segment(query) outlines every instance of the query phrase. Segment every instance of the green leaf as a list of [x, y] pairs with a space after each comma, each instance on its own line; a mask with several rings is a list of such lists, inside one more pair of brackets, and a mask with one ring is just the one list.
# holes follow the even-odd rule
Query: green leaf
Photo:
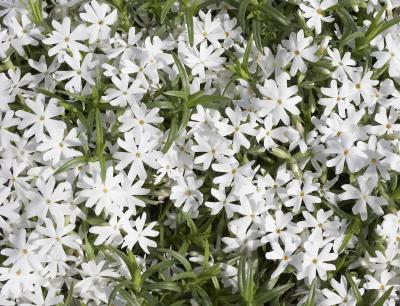
[[262, 8], [264, 12], [274, 19], [279, 23], [284, 26], [288, 26], [290, 25], [290, 21], [287, 18], [280, 10], [275, 8], [271, 5], [269, 4], [265, 4], [267, 5], [262, 5]]
[[64, 306], [71, 306], [72, 304], [72, 298], [74, 287], [74, 283], [71, 283], [69, 290], [64, 303]]
[[164, 154], [168, 152], [169, 148], [170, 148], [174, 141], [177, 136], [178, 128], [177, 117], [175, 116], [173, 116], [171, 120], [171, 123], [169, 133], [166, 141], [162, 150], [162, 151]]
[[186, 6], [184, 9], [185, 22], [187, 27], [188, 35], [190, 46], [192, 46], [193, 48], [194, 42], [194, 34], [193, 15], [193, 10], [191, 6]]
[[187, 224], [190, 230], [191, 235], [194, 235], [198, 233], [198, 230], [196, 225], [191, 217], [186, 213], [182, 212], [182, 215], [186, 221]]
[[253, 44], [253, 33], [252, 33], [249, 38], [247, 43], [245, 51], [242, 62], [242, 66], [245, 71], [247, 74], [249, 73], [248, 68], [249, 59], [251, 51]]
[[240, 293], [244, 300], [248, 303], [252, 303], [254, 300], [254, 295], [255, 291], [254, 289], [255, 285], [253, 277], [253, 270], [252, 261], [248, 262], [247, 258], [245, 256], [241, 256], [240, 259], [239, 263], [238, 276], [238, 285]]
[[217, 4], [220, 0], [207, 0], [203, 2], [202, 2], [195, 6], [193, 12], [194, 10], [194, 15], [198, 13], [201, 10], [208, 7], [209, 6], [213, 4]]
[[149, 305], [156, 306], [161, 306], [166, 305], [162, 303], [149, 293], [147, 292], [141, 291], [140, 294], [141, 297], [146, 300], [149, 304]]
[[395, 25], [400, 22], [400, 16], [398, 16], [390, 20], [381, 22], [381, 18], [386, 9], [386, 4], [378, 13], [370, 25], [365, 35], [364, 39], [362, 39], [360, 43], [357, 47], [357, 50], [360, 51], [366, 49], [369, 45], [370, 42], [377, 36], [389, 28]]
[[[203, 105], [201, 106], [212, 108], [216, 108], [225, 107], [225, 103], [231, 102], [231, 99], [227, 97], [216, 95], [203, 95], [191, 100], [190, 98], [187, 104], [188, 108], [192, 108], [198, 105]], [[220, 104], [216, 104], [216, 102], [220, 102]]]
[[173, 57], [178, 70], [180, 79], [181, 79], [182, 85], [183, 90], [186, 95], [186, 100], [188, 99], [190, 92], [189, 78], [186, 70], [184, 66], [175, 53], [171, 53]]
[[339, 42], [339, 48], [343, 48], [345, 45], [354, 40], [363, 36], [365, 34], [361, 31], [355, 31], [357, 32], [349, 33], [349, 35], [345, 36], [342, 37]]
[[155, 273], [159, 272], [172, 266], [176, 263], [176, 260], [164, 260], [159, 263], [151, 266], [143, 273], [142, 278], [144, 280], [148, 278]]
[[195, 292], [199, 294], [198, 301], [198, 302], [202, 303], [199, 305], [209, 306], [213, 306], [213, 303], [210, 297], [206, 291], [202, 288], [198, 286], [193, 289], [194, 291]]
[[135, 274], [135, 267], [132, 267], [131, 263], [127, 255], [123, 252], [117, 248], [110, 245], [102, 245], [104, 246], [100, 246], [100, 249], [106, 250], [112, 253], [114, 253], [122, 259], [126, 265], [130, 273], [132, 279], [134, 278]]
[[259, 20], [253, 19], [252, 22], [252, 29], [254, 37], [255, 44], [257, 48], [257, 50], [261, 53], [263, 53], [263, 45], [261, 39], [261, 25]]
[[170, 281], [174, 282], [178, 280], [184, 279], [188, 279], [192, 278], [192, 279], [196, 278], [198, 274], [193, 272], [181, 272], [169, 278]]
[[189, 110], [185, 104], [183, 107], [183, 112], [180, 124], [178, 128], [178, 130], [177, 134], [180, 135], [182, 131], [184, 131], [187, 126], [189, 120], [190, 118], [191, 112], [190, 108]]
[[384, 292], [384, 293], [379, 299], [373, 306], [383, 306], [387, 299], [390, 297], [391, 293], [392, 292], [394, 287], [393, 286], [391, 287]]
[[135, 299], [133, 299], [132, 295], [125, 290], [120, 290], [120, 292], [119, 292], [126, 301], [128, 306], [144, 306], [141, 303], [139, 304], [138, 300], [135, 296]]
[[42, 10], [42, 0], [29, 0], [29, 7], [33, 17], [34, 22], [38, 25], [42, 23], [43, 19]]
[[165, 282], [160, 282], [148, 284], [144, 284], [143, 287], [144, 290], [167, 290], [171, 291], [180, 292], [182, 291], [178, 284], [170, 281], [163, 281]]
[[364, 249], [372, 256], [376, 256], [375, 251], [369, 244], [366, 240], [365, 238], [362, 230], [360, 230], [360, 232], [358, 236], [358, 240]]
[[354, 216], [350, 215], [339, 208], [326, 201], [321, 201], [321, 203], [329, 208], [334, 211], [336, 215], [342, 218], [344, 218], [348, 220], [351, 220], [355, 218]]
[[294, 284], [292, 283], [287, 283], [289, 284], [282, 285], [269, 290], [265, 290], [265, 288], [260, 288], [259, 292], [257, 292], [255, 297], [255, 301], [257, 305], [263, 305], [263, 304], [268, 302], [275, 298], [280, 296], [286, 292], [288, 290], [294, 286]]
[[352, 289], [354, 295], [356, 299], [357, 303], [358, 306], [363, 305], [363, 301], [361, 293], [358, 288], [358, 287], [349, 273], [345, 273], [345, 276], [347, 281], [350, 285]]
[[62, 173], [68, 170], [72, 167], [74, 167], [82, 163], [85, 163], [87, 160], [88, 159], [84, 156], [78, 156], [66, 162], [55, 171], [54, 174], [55, 175]]
[[104, 183], [106, 176], [106, 161], [104, 155], [100, 155], [99, 158], [101, 173], [101, 178]]
[[175, 0], [166, 0], [166, 1], [163, 6], [161, 13], [160, 20], [161, 24], [163, 24], [168, 13], [172, 6], [175, 2]]
[[164, 248], [158, 248], [157, 250], [160, 252], [169, 254], [180, 262], [184, 267], [187, 272], [190, 272], [192, 269], [190, 262], [182, 255], [176, 251]]
[[396, 17], [381, 24], [381, 25], [378, 31], [373, 33], [375, 34], [374, 35], [372, 39], [389, 28], [399, 23], [400, 21], [400, 16], [398, 16]]
[[311, 286], [307, 299], [304, 305], [305, 306], [315, 306], [316, 304], [316, 278], [315, 278], [312, 283]]
[[360, 231], [360, 222], [359, 218], [356, 218], [351, 221], [351, 222], [345, 233], [344, 239], [343, 240], [338, 250], [338, 254], [342, 253], [345, 249], [350, 241], [354, 234]]
[[96, 256], [95, 255], [94, 250], [87, 236], [87, 231], [84, 232], [86, 232], [84, 240], [85, 241], [84, 244], [85, 253], [86, 257], [90, 260], [95, 260]]
[[103, 127], [101, 119], [101, 115], [99, 109], [97, 109], [95, 110], [95, 114], [96, 134], [96, 155], [100, 156], [102, 154], [103, 148], [104, 138]]
[[241, 0], [240, 3], [238, 11], [238, 16], [239, 24], [243, 32], [247, 31], [246, 30], [246, 14], [247, 8], [250, 2], [250, 0]]
[[87, 104], [89, 101], [89, 97], [80, 95], [73, 92], [61, 90], [57, 90], [57, 92], [64, 94], [68, 96], [73, 99], [83, 102], [85, 104]]
[[291, 155], [286, 149], [278, 148], [274, 148], [271, 150], [271, 154], [281, 159], [288, 160], [292, 159]]
[[176, 90], [172, 91], [167, 91], [163, 93], [163, 95], [168, 96], [170, 96], [182, 99], [186, 101], [188, 98], [188, 96], [185, 91], [181, 91]]
[[343, 7], [339, 7], [339, 9], [334, 12], [337, 13], [347, 29], [345, 30], [349, 29], [349, 32], [353, 32], [357, 31], [357, 26], [352, 16], [348, 11], [347, 9]]
[[372, 32], [376, 30], [381, 22], [381, 19], [385, 11], [386, 11], [387, 5], [384, 5], [376, 15], [374, 19], [372, 21], [365, 34], [366, 37], [368, 37]]
[[112, 306], [114, 301], [114, 299], [119, 292], [123, 289], [127, 287], [131, 287], [133, 285], [131, 280], [127, 280], [120, 282], [117, 286], [116, 285], [112, 291], [111, 291], [108, 302], [108, 306]]

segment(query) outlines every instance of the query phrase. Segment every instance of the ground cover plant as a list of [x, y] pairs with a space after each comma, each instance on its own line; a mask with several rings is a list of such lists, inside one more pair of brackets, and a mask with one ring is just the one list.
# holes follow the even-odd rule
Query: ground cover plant
[[397, 182], [400, 169], [400, 0], [356, 0], [193, 0], [0, 0], [0, 305], [7, 305], [175, 305], [288, 305], [360, 305], [369, 306], [398, 305], [400, 298], [400, 187]]

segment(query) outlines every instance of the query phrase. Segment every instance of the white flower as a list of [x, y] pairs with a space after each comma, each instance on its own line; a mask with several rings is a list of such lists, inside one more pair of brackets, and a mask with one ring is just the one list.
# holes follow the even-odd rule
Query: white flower
[[211, 194], [219, 201], [217, 202], [205, 202], [205, 206], [211, 208], [211, 214], [214, 215], [218, 214], [222, 209], [223, 208], [225, 209], [226, 215], [228, 219], [232, 217], [235, 210], [235, 205], [231, 203], [237, 201], [237, 198], [233, 192], [229, 193], [231, 194], [226, 195], [224, 186], [219, 189], [212, 188], [211, 190]]
[[341, 187], [346, 191], [339, 195], [340, 200], [344, 200], [355, 199], [357, 200], [355, 204], [352, 209], [354, 214], [360, 214], [361, 218], [363, 221], [367, 219], [367, 205], [373, 210], [375, 214], [380, 215], [384, 213], [381, 206], [388, 204], [385, 199], [381, 197], [371, 195], [372, 192], [376, 184], [370, 180], [365, 179], [362, 175], [357, 178], [359, 189], [356, 188], [351, 185], [346, 184]]
[[82, 189], [77, 195], [80, 202], [85, 201], [85, 205], [89, 208], [95, 206], [94, 214], [99, 215], [104, 208], [108, 213], [113, 212], [118, 212], [119, 206], [123, 198], [123, 194], [121, 191], [120, 183], [122, 176], [121, 172], [115, 176], [113, 174], [114, 170], [113, 167], [108, 167], [106, 173], [104, 183], [102, 180], [99, 171], [95, 171], [92, 175], [92, 177], [87, 176], [83, 176], [81, 181], [78, 181], [77, 186]]
[[95, 85], [94, 76], [94, 70], [91, 69], [94, 64], [95, 64], [92, 60], [93, 54], [89, 53], [85, 56], [81, 63], [81, 57], [79, 53], [74, 53], [72, 57], [68, 55], [65, 55], [64, 59], [67, 64], [71, 67], [71, 70], [65, 71], [55, 71], [55, 77], [57, 81], [60, 81], [70, 79], [65, 85], [65, 90], [80, 93], [82, 90], [82, 79], [86, 81], [89, 85]]
[[335, 5], [337, 2], [337, 0], [308, 0], [310, 6], [305, 5], [304, 3], [300, 3], [300, 8], [304, 13], [304, 17], [308, 19], [307, 22], [307, 26], [310, 28], [315, 28], [315, 33], [320, 34], [321, 32], [322, 22], [330, 22], [334, 21], [334, 18], [330, 16], [326, 16], [324, 11]]
[[364, 152], [361, 151], [358, 147], [354, 145], [354, 139], [350, 136], [348, 137], [342, 137], [337, 140], [332, 140], [328, 141], [328, 147], [326, 150], [326, 154], [333, 154], [337, 156], [329, 160], [326, 165], [329, 167], [335, 166], [335, 173], [339, 174], [343, 172], [344, 164], [346, 163], [348, 170], [352, 173], [358, 171], [364, 167], [367, 156]]
[[257, 141], [260, 142], [262, 141], [264, 146], [267, 150], [269, 150], [273, 148], [278, 147], [278, 144], [274, 141], [277, 140], [281, 142], [281, 143], [285, 143], [289, 140], [288, 139], [286, 135], [286, 130], [288, 130], [284, 127], [280, 127], [272, 128], [274, 127], [273, 122], [273, 115], [269, 114], [264, 119], [264, 127], [261, 127], [258, 131], [256, 137]]
[[90, 33], [89, 38], [89, 42], [94, 43], [98, 39], [102, 40], [109, 38], [111, 30], [110, 26], [116, 22], [118, 17], [116, 8], [109, 15], [110, 8], [107, 4], [103, 3], [99, 4], [96, 0], [92, 0], [90, 4], [84, 4], [85, 13], [80, 13], [80, 17], [85, 21], [91, 24], [86, 30]]
[[28, 300], [33, 303], [21, 303], [20, 306], [34, 306], [32, 305], [39, 306], [43, 305], [47, 306], [56, 305], [63, 302], [64, 300], [64, 296], [62, 295], [58, 295], [57, 293], [58, 289], [49, 288], [46, 295], [44, 295], [43, 288], [39, 285], [35, 285], [35, 288], [34, 293], [29, 292], [25, 292], [24, 294], [24, 298], [28, 299]]
[[133, 106], [138, 103], [146, 92], [146, 90], [140, 87], [140, 80], [134, 80], [130, 85], [130, 77], [126, 74], [122, 74], [120, 79], [116, 76], [112, 76], [111, 80], [118, 89], [110, 88], [106, 90], [106, 94], [103, 98], [107, 101], [114, 106], [125, 106], [128, 104]]
[[193, 18], [194, 28], [194, 44], [197, 45], [200, 43], [208, 41], [213, 44], [216, 48], [220, 48], [221, 44], [220, 45], [219, 40], [223, 40], [225, 37], [220, 20], [215, 18], [212, 21], [212, 13], [210, 9], [206, 14], [200, 10], [199, 14], [200, 20], [197, 18]]
[[55, 45], [48, 51], [49, 57], [58, 54], [59, 57], [61, 52], [65, 52], [69, 50], [73, 53], [78, 53], [79, 51], [88, 52], [89, 50], [87, 46], [79, 42], [88, 39], [89, 33], [85, 25], [82, 24], [78, 25], [71, 33], [71, 20], [69, 17], [65, 17], [61, 24], [55, 19], [52, 20], [52, 25], [55, 29], [50, 35], [49, 37], [43, 40], [43, 43], [51, 45]]
[[318, 58], [314, 55], [317, 50], [317, 46], [313, 46], [309, 47], [313, 40], [313, 37], [304, 37], [304, 31], [300, 30], [297, 34], [295, 33], [291, 33], [289, 39], [282, 41], [282, 45], [288, 50], [288, 61], [292, 61], [290, 71], [290, 75], [292, 76], [296, 75], [297, 71], [300, 71], [301, 73], [305, 73], [307, 69], [307, 66], [304, 61], [303, 58], [311, 62], [316, 62]]
[[81, 264], [82, 270], [80, 273], [82, 275], [82, 279], [76, 283], [74, 287], [76, 291], [80, 293], [80, 295], [87, 299], [96, 297], [95, 298], [106, 303], [108, 302], [108, 298], [111, 293], [112, 289], [109, 285], [111, 277], [117, 278], [121, 275], [112, 268], [107, 266], [106, 260], [100, 260], [99, 262], [93, 261], [85, 262]]
[[344, 86], [338, 89], [336, 80], [332, 80], [329, 88], [321, 88], [321, 92], [329, 98], [320, 98], [318, 103], [325, 106], [324, 115], [329, 116], [335, 107], [337, 107], [339, 116], [345, 119], [346, 115], [346, 111], [350, 106], [350, 100], [345, 93]]
[[303, 182], [296, 180], [292, 180], [287, 186], [287, 193], [290, 199], [284, 202], [285, 206], [289, 207], [293, 207], [293, 211], [296, 213], [299, 212], [302, 202], [306, 205], [307, 210], [313, 212], [314, 210], [314, 206], [313, 204], [322, 202], [318, 196], [310, 194], [311, 193], [318, 190], [320, 185], [319, 183], [313, 183], [314, 175], [308, 171], [305, 172]]
[[205, 69], [209, 69], [212, 71], [217, 71], [221, 69], [221, 65], [225, 62], [225, 58], [220, 56], [224, 51], [224, 49], [215, 49], [214, 45], [207, 46], [207, 42], [202, 42], [197, 50], [197, 47], [188, 48], [184, 43], [180, 43], [178, 49], [180, 53], [184, 56], [183, 63], [189, 67], [193, 76], [199, 75], [200, 79], [205, 79]]
[[[340, 283], [333, 278], [331, 279], [330, 284], [335, 291], [330, 290], [326, 288], [322, 289], [322, 293], [327, 299], [323, 301], [322, 305], [327, 306], [337, 305], [348, 306], [355, 306], [357, 302], [355, 297], [352, 291], [348, 286], [346, 278], [342, 275], [340, 278]], [[364, 288], [358, 288], [360, 294], [364, 294]], [[360, 280], [353, 280], [357, 286]]]
[[203, 135], [199, 134], [195, 136], [195, 139], [198, 144], [193, 146], [192, 150], [197, 153], [205, 153], [198, 156], [194, 159], [194, 164], [203, 164], [203, 170], [207, 170], [210, 166], [214, 159], [218, 161], [222, 161], [226, 157], [234, 155], [234, 151], [230, 149], [230, 142], [226, 139], [222, 137], [216, 136], [212, 134], [208, 135], [207, 134]]
[[271, 243], [278, 243], [280, 239], [283, 243], [288, 239], [291, 241], [299, 240], [296, 234], [298, 232], [298, 228], [296, 227], [295, 223], [291, 222], [293, 218], [293, 214], [289, 212], [285, 214], [280, 210], [277, 210], [274, 217], [268, 213], [264, 219], [263, 219], [261, 227], [267, 234], [261, 238], [261, 242], [264, 243], [270, 242]]
[[241, 253], [249, 253], [254, 250], [258, 248], [261, 244], [260, 239], [259, 241], [260, 232], [251, 226], [252, 221], [249, 219], [244, 219], [243, 222], [228, 223], [229, 230], [237, 237], [233, 238], [227, 237], [223, 237], [222, 240], [226, 246], [223, 250], [225, 252], [231, 252], [236, 250]]
[[1, 254], [8, 257], [3, 263], [4, 267], [5, 266], [11, 265], [17, 269], [21, 268], [24, 270], [28, 269], [33, 269], [39, 271], [43, 268], [41, 263], [44, 262], [44, 256], [39, 254], [38, 254], [36, 246], [31, 242], [35, 239], [33, 238], [31, 239], [26, 237], [27, 234], [25, 229], [14, 230], [14, 233], [10, 235], [8, 239], [11, 247], [5, 247], [1, 250]]
[[290, 264], [295, 266], [298, 265], [299, 255], [293, 254], [297, 248], [298, 245], [289, 238], [284, 239], [284, 248], [283, 250], [280, 244], [276, 242], [272, 244], [272, 251], [266, 253], [265, 255], [266, 259], [275, 260], [279, 260], [279, 264], [278, 266], [271, 275], [272, 280], [273, 279], [280, 275], [286, 268]]
[[54, 227], [53, 221], [47, 218], [44, 220], [46, 227], [39, 226], [34, 229], [44, 237], [35, 240], [34, 245], [39, 248], [39, 254], [49, 254], [54, 255], [57, 259], [61, 259], [66, 260], [67, 255], [63, 247], [64, 246], [74, 249], [79, 249], [80, 245], [82, 242], [79, 237], [75, 234], [71, 233], [75, 228], [75, 224], [69, 224], [65, 225], [64, 216], [61, 214], [59, 214], [55, 217], [56, 227]]
[[194, 177], [190, 176], [186, 178], [179, 176], [176, 182], [177, 184], [172, 187], [170, 196], [171, 200], [173, 200], [175, 207], [179, 207], [183, 205], [183, 211], [187, 212], [192, 209], [196, 209], [203, 201], [203, 195], [198, 189], [202, 186], [203, 182], [200, 180], [196, 180]]
[[54, 177], [50, 177], [46, 183], [42, 178], [37, 178], [36, 184], [38, 191], [33, 192], [31, 191], [27, 193], [27, 198], [31, 201], [27, 204], [29, 209], [27, 214], [28, 218], [36, 216], [41, 220], [44, 220], [48, 215], [48, 211], [55, 218], [57, 215], [62, 214], [65, 209], [65, 206], [59, 202], [69, 201], [72, 195], [71, 189], [68, 183], [60, 184], [56, 185], [56, 181]]
[[328, 243], [322, 240], [322, 238], [320, 230], [314, 230], [313, 234], [309, 238], [304, 244], [305, 251], [303, 255], [302, 265], [297, 275], [297, 278], [300, 279], [306, 278], [306, 282], [310, 285], [313, 280], [317, 277], [317, 272], [320, 280], [327, 280], [327, 271], [331, 271], [335, 270], [335, 265], [327, 263], [327, 262], [335, 260], [339, 255], [331, 252], [332, 247], [332, 243]]
[[123, 240], [123, 237], [121, 233], [121, 230], [126, 222], [127, 215], [123, 215], [118, 217], [115, 213], [110, 219], [108, 224], [99, 226], [92, 226], [89, 230], [89, 232], [98, 235], [95, 241], [94, 240], [94, 245], [110, 244], [117, 245], [121, 244]]
[[371, 55], [377, 59], [374, 65], [374, 68], [381, 68], [389, 61], [389, 75], [392, 77], [400, 77], [400, 52], [399, 47], [400, 43], [400, 39], [398, 36], [394, 37], [389, 32], [385, 37], [385, 41], [386, 43], [384, 51], [374, 51]]
[[398, 286], [399, 285], [393, 284], [394, 285], [389, 284], [393, 278], [394, 276], [393, 272], [388, 271], [384, 269], [380, 275], [380, 276], [373, 277], [373, 276], [368, 274], [364, 276], [367, 280], [368, 281], [364, 284], [364, 288], [368, 290], [378, 290], [378, 298], [382, 296], [391, 286], [394, 290], [392, 292], [391, 296], [395, 296], [397, 297], [396, 293]]
[[40, 84], [44, 79], [43, 87], [48, 90], [53, 90], [56, 84], [52, 74], [58, 71], [60, 64], [55, 57], [50, 66], [47, 67], [46, 58], [43, 54], [39, 59], [39, 61], [35, 61], [31, 59], [28, 60], [29, 65], [40, 73], [32, 75], [32, 82], [29, 86], [30, 88], [34, 88]]
[[282, 121], [285, 125], [289, 125], [290, 121], [287, 111], [294, 115], [299, 115], [300, 111], [296, 105], [303, 99], [299, 96], [294, 96], [298, 90], [297, 86], [293, 86], [287, 87], [287, 83], [285, 79], [277, 82], [273, 80], [265, 80], [264, 86], [257, 85], [257, 87], [263, 96], [263, 98], [259, 101], [259, 105], [261, 109], [260, 116], [264, 116], [268, 114], [272, 114], [273, 124], [275, 125]]
[[[145, 133], [154, 134], [159, 132], [159, 129], [153, 126], [163, 122], [163, 117], [160, 117], [158, 114], [160, 110], [159, 108], [153, 108], [148, 110], [144, 104], [140, 106], [138, 105], [131, 105], [131, 110], [126, 111], [124, 115], [121, 116], [117, 119], [123, 124], [118, 128], [122, 132], [126, 132], [131, 130], [136, 133]], [[131, 116], [134, 115], [134, 117]]]
[[236, 107], [235, 110], [228, 108], [224, 111], [230, 120], [231, 124], [229, 124], [222, 122], [217, 122], [216, 125], [218, 129], [220, 135], [225, 137], [225, 136], [233, 134], [233, 148], [235, 152], [238, 152], [241, 146], [243, 146], [247, 149], [251, 148], [250, 147], [250, 143], [248, 139], [243, 135], [245, 134], [255, 136], [256, 131], [251, 123], [241, 123], [246, 120], [246, 115], [241, 111], [239, 107]]
[[156, 139], [152, 139], [148, 133], [140, 133], [126, 132], [124, 135], [125, 141], [120, 138], [118, 140], [119, 146], [127, 152], [115, 152], [113, 156], [120, 162], [116, 166], [116, 170], [121, 170], [131, 164], [128, 174], [128, 179], [133, 180], [137, 175], [142, 180], [147, 179], [147, 173], [144, 167], [144, 163], [148, 165], [152, 168], [157, 169], [158, 167], [157, 159], [161, 157], [160, 152], [155, 150], [159, 144]]
[[149, 254], [148, 247], [155, 247], [158, 245], [154, 241], [146, 237], [155, 237], [159, 235], [158, 231], [153, 230], [153, 228], [156, 224], [156, 222], [151, 222], [146, 228], [144, 227], [146, 219], [146, 213], [143, 213], [142, 216], [137, 218], [135, 222], [135, 229], [128, 225], [130, 224], [125, 222], [124, 229], [128, 234], [124, 237], [124, 242], [122, 247], [126, 246], [130, 251], [137, 242], [141, 248], [145, 253]]
[[11, 141], [15, 142], [19, 140], [19, 136], [15, 133], [10, 132], [8, 129], [19, 124], [20, 120], [19, 118], [15, 118], [14, 115], [14, 111], [10, 110], [6, 111], [8, 112], [2, 113], [0, 110], [0, 148], [3, 148], [9, 145]]
[[339, 50], [335, 48], [333, 49], [329, 49], [328, 47], [327, 52], [330, 55], [327, 57], [331, 62], [332, 66], [336, 67], [335, 71], [332, 73], [332, 77], [339, 80], [340, 81], [346, 80], [348, 74], [354, 71], [356, 63], [357, 62], [352, 59], [351, 58], [351, 53], [349, 52], [344, 53], [343, 58], [341, 55]]
[[69, 147], [76, 147], [81, 145], [80, 141], [77, 137], [77, 131], [75, 127], [69, 131], [68, 135], [64, 136], [64, 130], [57, 130], [53, 132], [50, 137], [45, 137], [42, 141], [42, 143], [37, 146], [37, 150], [43, 152], [43, 160], [46, 161], [51, 160], [54, 167], [62, 160], [69, 159], [80, 155], [81, 157], [82, 153]]
[[[37, 141], [43, 140], [44, 136], [44, 128], [50, 134], [56, 130], [63, 130], [66, 128], [66, 124], [64, 122], [53, 119], [51, 119], [64, 113], [64, 109], [62, 107], [58, 107], [55, 99], [50, 99], [46, 107], [45, 96], [39, 93], [36, 97], [35, 101], [28, 99], [25, 102], [29, 108], [34, 112], [32, 113], [21, 110], [19, 110], [14, 114], [22, 119], [18, 125], [18, 129], [25, 129], [24, 133], [24, 137], [27, 138], [34, 136]], [[25, 128], [31, 126], [29, 129]]]
[[376, 86], [379, 82], [379, 81], [371, 79], [373, 72], [369, 71], [363, 74], [362, 69], [358, 69], [358, 71], [353, 71], [348, 73], [349, 79], [345, 80], [343, 84], [345, 95], [353, 101], [354, 101], [356, 105], [360, 105], [361, 97], [366, 101], [369, 101], [374, 93], [373, 86]]

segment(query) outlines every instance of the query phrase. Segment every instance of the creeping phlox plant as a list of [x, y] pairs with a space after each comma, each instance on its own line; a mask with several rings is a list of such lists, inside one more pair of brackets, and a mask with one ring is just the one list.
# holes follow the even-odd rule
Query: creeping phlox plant
[[99, 305], [252, 305], [327, 305], [368, 306], [399, 305], [400, 299], [400, 117], [400, 0], [164, 0], [0, 0], [0, 306]]

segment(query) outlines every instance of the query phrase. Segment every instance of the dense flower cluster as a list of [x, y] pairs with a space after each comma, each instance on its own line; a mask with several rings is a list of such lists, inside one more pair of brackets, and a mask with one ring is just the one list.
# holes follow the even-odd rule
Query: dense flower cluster
[[214, 1], [158, 1], [0, 0], [0, 35], [0, 185], [0, 305], [107, 305], [262, 305], [266, 303], [292, 305], [394, 305], [399, 299], [400, 248], [400, 188], [397, 183], [400, 168], [400, 29], [398, 16], [400, 0]]

